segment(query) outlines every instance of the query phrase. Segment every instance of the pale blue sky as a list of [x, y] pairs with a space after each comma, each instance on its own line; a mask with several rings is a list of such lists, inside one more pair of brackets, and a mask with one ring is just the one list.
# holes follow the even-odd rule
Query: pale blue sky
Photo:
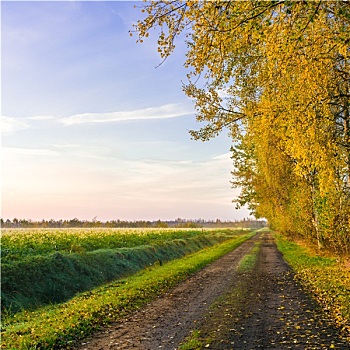
[[200, 128], [195, 120], [193, 104], [182, 92], [182, 81], [186, 81], [186, 72], [182, 65], [186, 49], [185, 44], [179, 41], [176, 52], [156, 69], [161, 61], [157, 51], [155, 37], [136, 45], [136, 37], [130, 37], [129, 31], [142, 12], [133, 5], [141, 6], [142, 2], [117, 1], [81, 2], [29, 2], [1, 1], [2, 115], [2, 218], [50, 219], [69, 218], [91, 219], [96, 216], [101, 220], [115, 219], [136, 220], [194, 218], [233, 220], [249, 216], [246, 210], [236, 211], [231, 201], [237, 193], [230, 186], [232, 163], [229, 157], [230, 141], [226, 133], [207, 143], [191, 141], [188, 130]]

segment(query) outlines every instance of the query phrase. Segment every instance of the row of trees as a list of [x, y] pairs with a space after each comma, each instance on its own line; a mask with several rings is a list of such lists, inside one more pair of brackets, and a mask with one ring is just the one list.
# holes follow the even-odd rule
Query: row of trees
[[79, 220], [77, 217], [69, 220], [56, 220], [52, 219], [48, 220], [35, 221], [24, 219], [20, 219], [14, 218], [13, 220], [7, 219], [5, 220], [1, 218], [1, 227], [6, 228], [90, 228], [94, 227], [115, 228], [194, 228], [200, 228], [204, 227], [209, 228], [230, 227], [259, 229], [266, 226], [266, 222], [263, 220], [246, 219], [234, 221], [208, 220], [198, 219], [194, 220], [190, 220], [178, 218], [174, 220], [166, 221], [156, 220], [158, 221], [147, 221], [143, 220], [133, 221], [119, 220], [101, 221], [96, 218], [90, 221], [88, 220]]
[[185, 38], [188, 50], [184, 65], [189, 69], [188, 82], [183, 88], [186, 94], [193, 99], [197, 113], [197, 120], [205, 124], [200, 130], [190, 132], [195, 139], [207, 140], [228, 127], [233, 140], [232, 157], [234, 163], [233, 186], [243, 189], [236, 201], [238, 206], [247, 204], [256, 217], [265, 217], [273, 228], [293, 236], [298, 235], [317, 243], [320, 248], [325, 247], [341, 252], [350, 252], [350, 124], [349, 106], [350, 96], [349, 48], [350, 38], [350, 5], [348, 1], [155, 1], [143, 7], [146, 17], [134, 25], [140, 42], [154, 29], [158, 29], [158, 51], [165, 60], [174, 50], [177, 37]]

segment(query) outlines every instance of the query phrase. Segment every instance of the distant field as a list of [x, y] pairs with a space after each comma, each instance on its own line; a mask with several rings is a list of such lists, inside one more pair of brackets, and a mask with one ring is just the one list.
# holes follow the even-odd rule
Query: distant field
[[102, 249], [129, 248], [147, 244], [156, 244], [175, 239], [185, 239], [195, 237], [203, 234], [207, 235], [214, 232], [224, 234], [233, 231], [222, 229], [218, 230], [186, 229], [143, 229], [139, 228], [131, 229], [93, 228], [37, 229], [4, 229], [2, 232], [2, 257], [3, 261], [17, 261], [22, 259], [27, 256], [49, 254], [53, 252], [80, 253]]
[[86, 229], [81, 228], [75, 229], [4, 229], [2, 233], [2, 303], [1, 307], [4, 314], [12, 314], [24, 309], [29, 310], [48, 304], [66, 301], [79, 292], [87, 291], [93, 288], [116, 279], [132, 274], [144, 268], [156, 263], [160, 264], [224, 241], [229, 238], [242, 232], [241, 230], [223, 229], [109, 229], [102, 228]]

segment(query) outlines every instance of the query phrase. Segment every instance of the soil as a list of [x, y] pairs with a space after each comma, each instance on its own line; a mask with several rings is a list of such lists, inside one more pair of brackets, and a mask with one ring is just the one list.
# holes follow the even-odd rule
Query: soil
[[[350, 349], [350, 345], [313, 301], [296, 282], [291, 270], [282, 257], [269, 233], [260, 233], [244, 243], [236, 249], [189, 278], [167, 293], [136, 312], [82, 342], [78, 350], [129, 349], [152, 350], [158, 349], [175, 350], [190, 336], [192, 330], [200, 330], [198, 340], [203, 346], [194, 348], [220, 349]], [[251, 251], [257, 241], [261, 241], [257, 262], [252, 271], [240, 272], [237, 268], [241, 259]]]

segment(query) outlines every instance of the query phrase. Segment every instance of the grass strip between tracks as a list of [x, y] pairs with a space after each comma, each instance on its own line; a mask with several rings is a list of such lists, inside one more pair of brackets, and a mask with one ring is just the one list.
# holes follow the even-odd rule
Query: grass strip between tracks
[[[254, 269], [258, 256], [262, 242], [258, 240], [253, 247], [240, 261], [237, 267], [237, 271], [241, 274], [245, 274], [246, 278], [240, 278], [236, 286], [229, 294], [225, 294], [217, 298], [210, 307], [211, 311], [211, 317], [214, 317], [214, 313], [218, 311], [218, 316], [215, 316], [220, 319], [220, 328], [224, 328], [222, 322], [223, 316], [222, 311], [224, 308], [226, 313], [227, 309], [227, 303], [233, 303], [238, 305], [244, 301], [247, 288], [246, 283], [246, 279], [250, 277], [249, 273]], [[185, 338], [183, 342], [179, 345], [179, 350], [198, 350], [207, 348], [212, 344], [210, 344], [219, 333], [217, 327], [216, 327], [212, 334], [207, 334], [204, 336], [201, 329], [196, 329], [192, 330], [189, 336]]]
[[298, 280], [321, 306], [324, 310], [342, 331], [350, 343], [350, 269], [349, 262], [338, 257], [334, 257], [326, 256], [301, 243], [292, 242], [281, 235], [275, 234], [278, 249], [283, 253], [285, 259], [295, 272]]
[[65, 303], [53, 306], [49, 306], [32, 312], [24, 311], [17, 314], [7, 320], [3, 327], [1, 348], [8, 349], [56, 349], [63, 348], [68, 349], [76, 344], [77, 339], [81, 339], [89, 335], [94, 331], [124, 316], [128, 313], [140, 307], [186, 278], [191, 274], [236, 248], [255, 233], [237, 236], [225, 242], [160, 266], [148, 268], [130, 277], [110, 283], [89, 292], [83, 293]]
[[251, 251], [243, 257], [239, 263], [238, 267], [238, 271], [241, 272], [246, 272], [251, 271], [254, 267], [256, 263], [258, 254], [260, 249], [261, 243], [261, 241], [257, 241]]

